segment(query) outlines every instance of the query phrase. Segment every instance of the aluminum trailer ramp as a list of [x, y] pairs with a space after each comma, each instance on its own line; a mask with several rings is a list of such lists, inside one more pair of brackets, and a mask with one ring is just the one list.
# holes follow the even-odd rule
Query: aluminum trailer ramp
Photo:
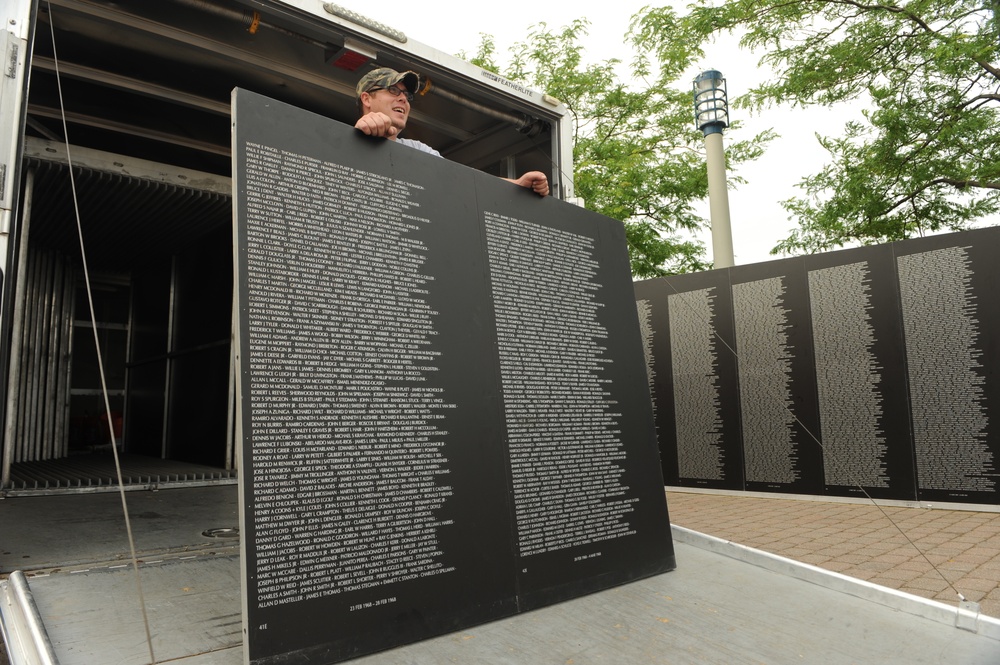
[[[1000, 661], [1000, 621], [983, 617], [973, 624], [978, 633], [954, 627], [955, 608], [861, 583], [859, 598], [841, 577], [830, 573], [831, 589], [814, 568], [675, 528], [676, 571], [518, 616], [352, 661], [357, 663], [399, 665], [451, 663], [524, 664], [713, 663], [951, 663], [994, 665]], [[163, 504], [196, 502], [202, 509], [196, 520], [176, 520], [178, 529], [171, 547], [162, 527], [155, 532], [160, 553], [144, 550], [140, 569], [157, 661], [198, 665], [238, 665], [242, 660], [239, 602], [239, 559], [230, 543], [194, 547], [192, 526], [213, 512], [223, 519], [236, 504], [235, 487], [207, 490], [172, 490], [150, 495], [164, 513], [176, 514]], [[131, 567], [127, 562], [109, 557], [94, 563], [47, 569], [26, 580], [58, 662], [62, 665], [130, 665], [150, 662]], [[149, 505], [131, 509], [150, 514]], [[150, 529], [140, 526], [137, 541]], [[2, 602], [7, 622], [8, 601]], [[5, 510], [16, 506], [8, 499]]]
[[[685, 543], [677, 543], [678, 567], [676, 571], [561, 604], [353, 661], [358, 663], [396, 665], [466, 663], [497, 665], [559, 664], [818, 663], [866, 663], [994, 665], [1000, 661], [1000, 641], [807, 582]], [[195, 665], [237, 665], [241, 662], [238, 559], [230, 555], [160, 562], [143, 570], [143, 581], [157, 661]], [[149, 661], [132, 573], [127, 567], [33, 577], [28, 582], [60, 665], [138, 665]]]

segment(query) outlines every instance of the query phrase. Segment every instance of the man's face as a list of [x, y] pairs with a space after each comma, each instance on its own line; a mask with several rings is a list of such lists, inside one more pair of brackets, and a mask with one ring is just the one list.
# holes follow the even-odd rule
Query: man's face
[[367, 96], [367, 102], [368, 110], [372, 112], [382, 112], [391, 118], [393, 124], [400, 132], [405, 128], [410, 110], [410, 104], [407, 98], [407, 89], [400, 83], [387, 89], [377, 89], [362, 94], [362, 103], [365, 104], [365, 96]]

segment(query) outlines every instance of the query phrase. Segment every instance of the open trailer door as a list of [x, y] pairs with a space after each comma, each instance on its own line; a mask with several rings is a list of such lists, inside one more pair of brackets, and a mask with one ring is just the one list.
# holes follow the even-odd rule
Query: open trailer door
[[5, 323], [3, 356], [11, 365], [0, 380], [5, 410], [3, 490], [4, 494], [110, 490], [117, 486], [111, 445], [122, 455], [124, 483], [131, 488], [235, 481], [236, 463], [233, 441], [231, 120], [229, 99], [233, 88], [247, 89], [351, 126], [356, 118], [355, 82], [377, 66], [419, 72], [423, 84], [406, 128], [406, 136], [436, 147], [447, 160], [503, 177], [534, 170], [547, 172], [554, 198], [572, 198], [570, 125], [564, 105], [330, 3], [309, 0], [171, 0], [125, 3], [112, 0], [18, 0], [4, 5], [5, 42], [10, 74], [3, 81], [5, 188], [2, 248]]
[[[8, 376], [8, 351], [10, 347], [10, 330], [15, 309], [12, 305], [15, 282], [10, 270], [16, 266], [18, 228], [16, 222], [16, 213], [20, 200], [22, 175], [20, 166], [26, 116], [25, 110], [27, 90], [27, 65], [30, 55], [37, 5], [37, 0], [9, 0], [3, 4], [0, 34], [0, 52], [3, 70], [0, 79], [0, 281], [0, 376]], [[2, 468], [0, 472], [0, 488], [8, 488], [13, 457], [12, 447], [7, 445], [8, 427], [4, 426]], [[9, 392], [7, 382], [0, 380], [0, 413], [6, 413], [6, 405]]]

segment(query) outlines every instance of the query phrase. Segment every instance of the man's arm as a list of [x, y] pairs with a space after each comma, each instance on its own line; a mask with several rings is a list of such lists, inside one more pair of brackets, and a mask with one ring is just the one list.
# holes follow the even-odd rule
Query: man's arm
[[[387, 114], [379, 112], [371, 112], [361, 117], [355, 124], [355, 128], [370, 136], [389, 138], [395, 136], [398, 131]], [[503, 178], [506, 180], [517, 185], [528, 188], [543, 197], [549, 195], [549, 187], [546, 175], [538, 171], [530, 171], [515, 179]]]
[[504, 179], [517, 185], [531, 189], [537, 194], [543, 197], [549, 195], [549, 186], [547, 178], [544, 173], [537, 171], [525, 172], [519, 179], [512, 179], [504, 178]]

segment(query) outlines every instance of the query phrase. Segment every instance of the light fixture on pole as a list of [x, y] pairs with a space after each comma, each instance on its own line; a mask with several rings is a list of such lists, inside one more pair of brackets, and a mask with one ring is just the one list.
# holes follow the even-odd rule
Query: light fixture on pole
[[707, 70], [694, 79], [695, 124], [697, 128], [703, 131], [705, 139], [713, 249], [713, 262], [715, 269], [734, 266], [734, 256], [722, 135], [729, 123], [728, 104], [725, 78], [716, 70]]

